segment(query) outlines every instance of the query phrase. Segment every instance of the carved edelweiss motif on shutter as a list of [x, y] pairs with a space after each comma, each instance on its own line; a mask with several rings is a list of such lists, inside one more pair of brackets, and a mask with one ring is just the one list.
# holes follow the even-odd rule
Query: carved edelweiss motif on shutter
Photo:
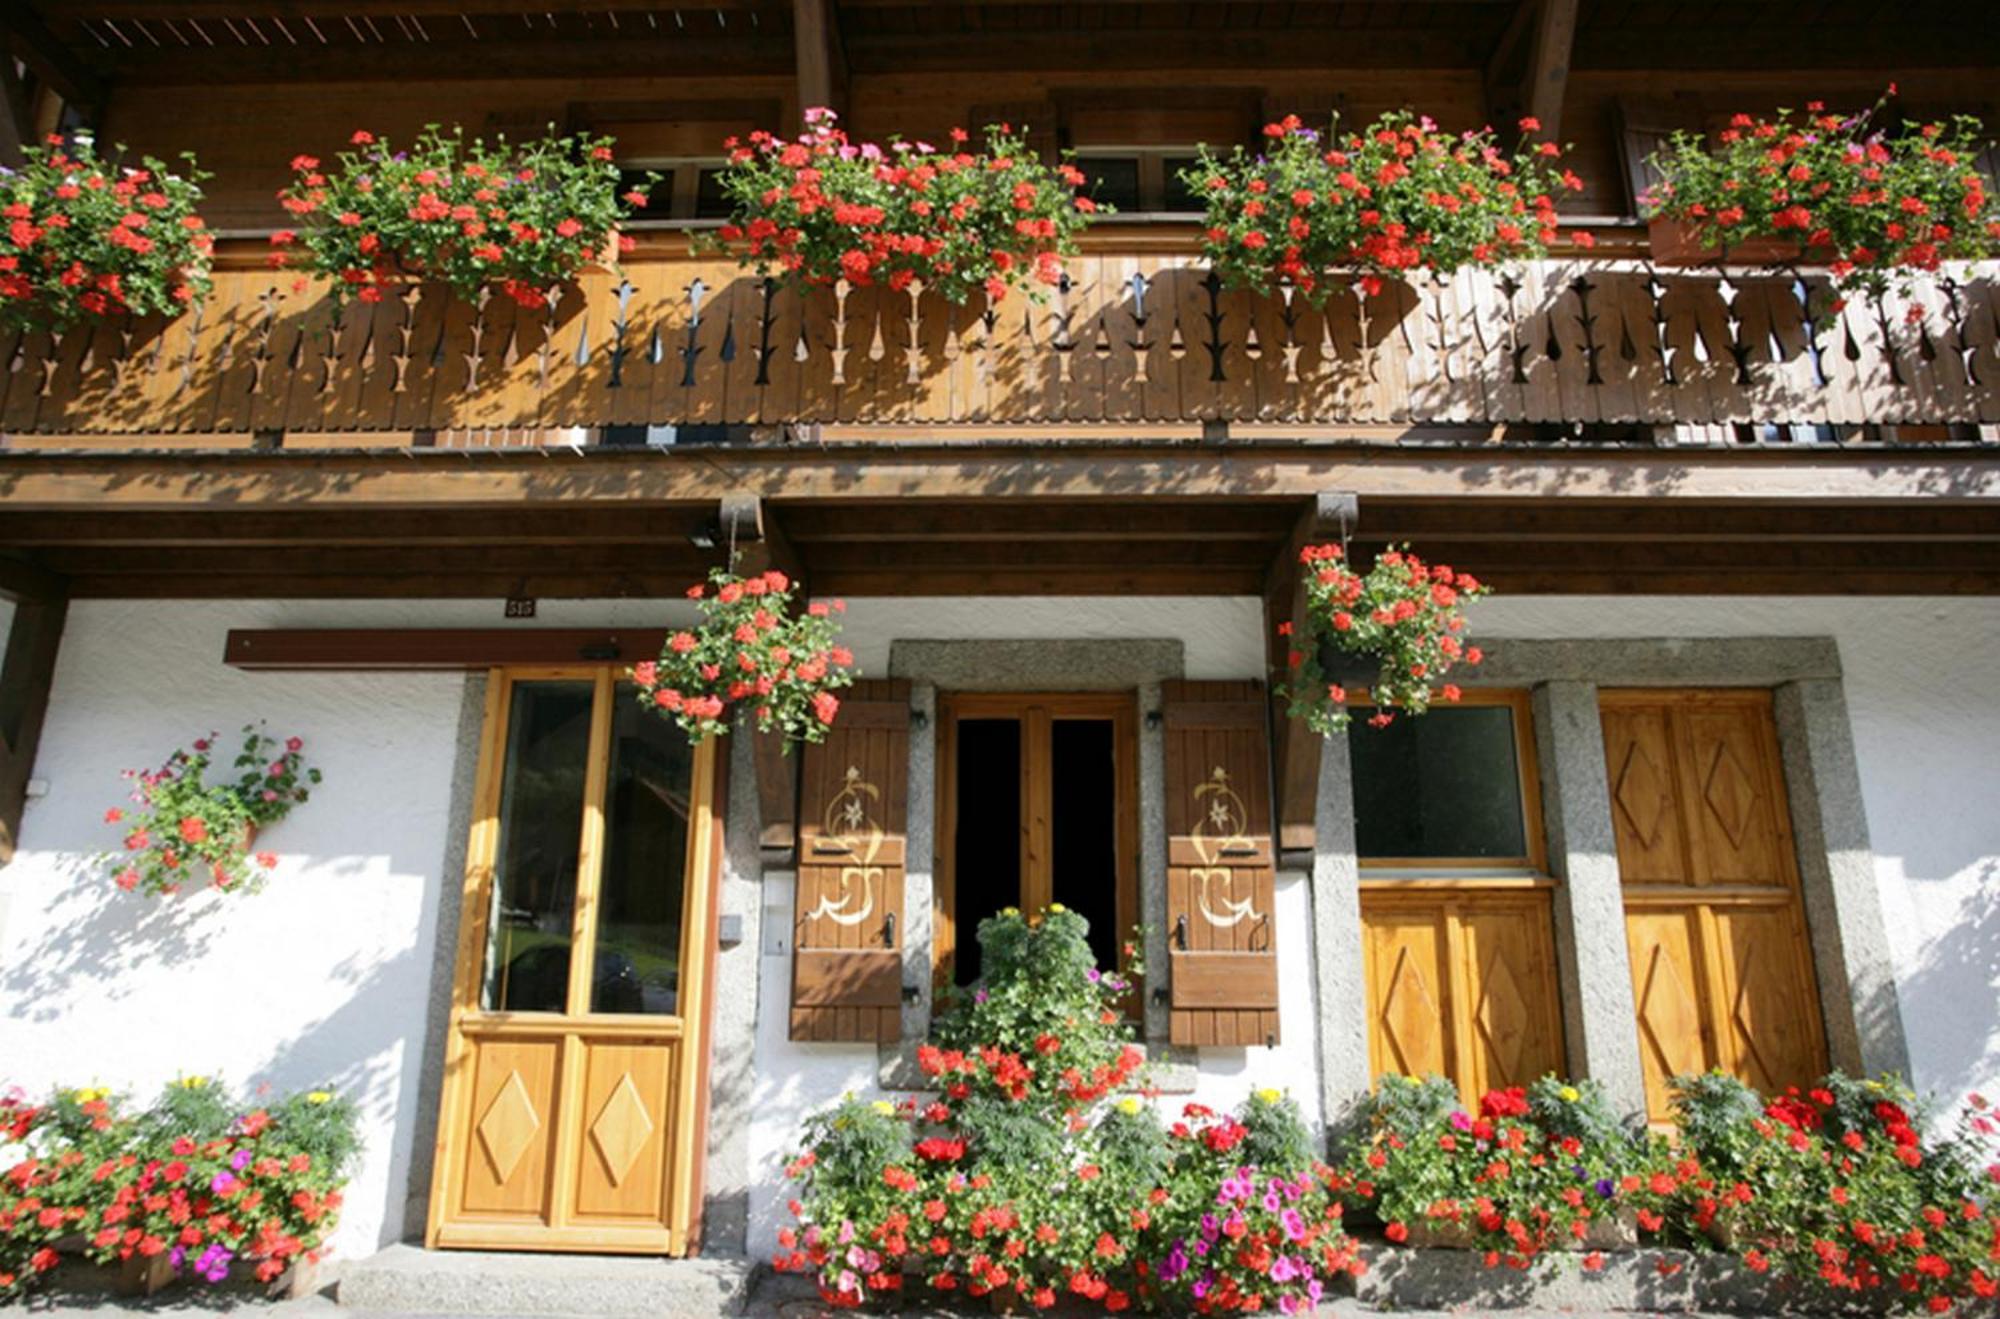
[[1174, 682], [1163, 685], [1167, 792], [1170, 1037], [1177, 1045], [1272, 1045], [1278, 1038], [1277, 964], [1273, 918], [1275, 859], [1271, 834], [1271, 770], [1267, 736], [1268, 708], [1262, 683]]
[[1196, 820], [1192, 841], [1204, 864], [1190, 871], [1190, 880], [1196, 887], [1199, 910], [1210, 925], [1220, 928], [1233, 928], [1246, 920], [1261, 921], [1265, 915], [1257, 909], [1254, 890], [1241, 901], [1230, 895], [1237, 872], [1232, 866], [1215, 864], [1221, 857], [1253, 855], [1255, 847], [1250, 840], [1246, 806], [1230, 781], [1226, 767], [1217, 765], [1209, 780], [1195, 788]]
[[903, 889], [906, 857], [905, 822], [908, 757], [908, 683], [876, 681], [855, 684], [823, 743], [807, 746], [802, 753], [799, 865], [795, 903], [791, 1036], [799, 1040], [888, 1042], [900, 1038]]
[[875, 911], [884, 869], [875, 862], [884, 842], [884, 831], [871, 812], [881, 797], [881, 788], [863, 779], [859, 767], [849, 766], [842, 790], [829, 801], [823, 823], [825, 838], [855, 854], [856, 864], [842, 866], [838, 875], [839, 894], [822, 894], [811, 919], [829, 919], [842, 926], [862, 925]]

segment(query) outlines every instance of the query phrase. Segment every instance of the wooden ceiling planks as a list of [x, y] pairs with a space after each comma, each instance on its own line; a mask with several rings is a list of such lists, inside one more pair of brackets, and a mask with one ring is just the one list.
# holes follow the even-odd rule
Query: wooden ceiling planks
[[1823, 277], [1785, 272], [1662, 273], [1624, 262], [1555, 261], [1410, 285], [1391, 282], [1369, 298], [1342, 287], [1316, 308], [1304, 298], [1223, 290], [1192, 256], [1090, 252], [1070, 262], [1067, 282], [1038, 304], [1017, 293], [995, 306], [953, 307], [933, 292], [843, 287], [802, 295], [712, 258], [635, 261], [622, 272], [592, 271], [536, 309], [493, 295], [472, 305], [437, 287], [336, 310], [324, 287], [270, 271], [222, 270], [207, 306], [171, 322], [110, 323], [0, 338], [0, 428], [11, 434], [107, 435], [549, 429], [641, 424], [774, 426], [821, 423], [916, 427], [1167, 422], [1321, 426], [1331, 424], [2000, 423], [2000, 286], [1990, 265], [1966, 281], [1921, 280], [1908, 296], [1857, 297], [1826, 325], [1808, 322], [1801, 296], [1825, 297]]

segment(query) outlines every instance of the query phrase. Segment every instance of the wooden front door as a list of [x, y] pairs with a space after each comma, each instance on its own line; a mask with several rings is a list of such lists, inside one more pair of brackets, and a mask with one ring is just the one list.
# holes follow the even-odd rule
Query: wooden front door
[[1720, 1067], [1765, 1093], [1810, 1082], [1827, 1068], [1821, 1018], [1769, 692], [1760, 690], [1632, 690], [1601, 693], [1602, 720], [1649, 1113], [1656, 1122], [1670, 1119], [1672, 1077]]
[[679, 729], [638, 705], [632, 687], [602, 667], [495, 671], [490, 679], [466, 870], [428, 1242], [430, 1246], [680, 1254], [689, 1250], [698, 1208], [709, 981], [720, 830], [715, 743], [692, 748]]

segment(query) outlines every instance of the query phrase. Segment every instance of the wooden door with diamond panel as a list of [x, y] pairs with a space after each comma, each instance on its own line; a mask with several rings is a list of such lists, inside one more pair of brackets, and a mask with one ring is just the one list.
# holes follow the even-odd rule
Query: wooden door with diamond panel
[[491, 676], [466, 869], [428, 1241], [432, 1247], [685, 1254], [697, 1230], [708, 1002], [720, 828], [715, 743], [692, 746], [678, 728], [645, 708], [609, 667], [495, 671]]
[[1607, 690], [1601, 694], [1603, 728], [1649, 1115], [1656, 1123], [1671, 1120], [1671, 1078], [1720, 1067], [1766, 1093], [1812, 1080], [1827, 1067], [1821, 1016], [1800, 892], [1787, 798], [1769, 692], [1761, 690]]

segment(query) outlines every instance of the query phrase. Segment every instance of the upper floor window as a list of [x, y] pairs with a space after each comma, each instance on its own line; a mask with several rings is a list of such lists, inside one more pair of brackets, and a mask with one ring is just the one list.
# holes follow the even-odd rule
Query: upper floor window
[[659, 176], [651, 188], [649, 205], [639, 218], [681, 220], [726, 218], [731, 208], [721, 186], [721, 170], [725, 161], [720, 156], [621, 161], [621, 191], [636, 186], [643, 186], [649, 173]]
[[1179, 172], [1195, 165], [1196, 148], [1189, 145], [1158, 147], [1088, 147], [1077, 150], [1075, 162], [1090, 181], [1085, 191], [1101, 204], [1107, 204], [1124, 213], [1198, 212], [1204, 209], [1204, 201], [1181, 181]]
[[1435, 871], [1514, 869], [1541, 871], [1544, 863], [1527, 692], [1469, 689], [1460, 704], [1435, 706], [1421, 717], [1399, 716], [1385, 728], [1374, 728], [1358, 717], [1347, 734], [1353, 788], [1357, 852], [1364, 865]]

